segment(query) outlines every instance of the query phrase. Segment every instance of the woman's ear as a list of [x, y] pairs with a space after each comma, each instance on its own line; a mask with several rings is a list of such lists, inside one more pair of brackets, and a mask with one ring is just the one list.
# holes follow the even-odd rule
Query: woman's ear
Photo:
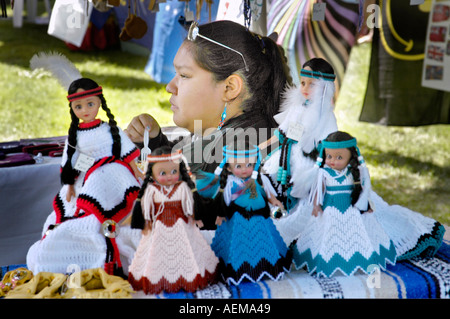
[[225, 87], [224, 98], [226, 102], [229, 102], [234, 100], [238, 97], [240, 96], [244, 89], [244, 82], [242, 78], [242, 77], [237, 74], [232, 74], [226, 79], [225, 80]]

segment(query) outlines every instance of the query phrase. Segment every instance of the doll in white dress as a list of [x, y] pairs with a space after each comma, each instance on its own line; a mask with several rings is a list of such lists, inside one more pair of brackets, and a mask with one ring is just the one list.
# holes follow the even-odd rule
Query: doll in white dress
[[[102, 267], [110, 274], [124, 275], [123, 259], [128, 265], [141, 234], [128, 227], [119, 228], [120, 222], [130, 213], [139, 191], [139, 179], [142, 175], [138, 169], [134, 160], [140, 153], [136, 147], [117, 125], [102, 93], [102, 87], [89, 78], [78, 78], [71, 83], [68, 90], [69, 107], [72, 120], [61, 163], [61, 181], [63, 186], [55, 198], [53, 204], [54, 211], [49, 215], [43, 227], [42, 238], [30, 247], [27, 256], [27, 267], [35, 273], [43, 271], [65, 273], [74, 267], [81, 270]], [[96, 118], [101, 107], [106, 113], [110, 122], [104, 122]]]
[[329, 135], [321, 144], [316, 168], [317, 178], [309, 198], [313, 205], [312, 213], [293, 247], [293, 258], [297, 268], [306, 267], [309, 272], [327, 276], [338, 274], [351, 275], [359, 270], [368, 273], [375, 264], [384, 270], [388, 264], [394, 265], [396, 261], [416, 257], [432, 257], [441, 244], [444, 228], [438, 222], [399, 206], [389, 206], [372, 191], [368, 170], [360, 153], [355, 139], [347, 133], [338, 131]]
[[147, 158], [148, 165], [146, 177], [133, 212], [131, 226], [144, 231], [140, 242], [129, 270], [129, 280], [135, 290], [141, 290], [148, 294], [157, 294], [163, 291], [175, 293], [181, 290], [192, 292], [204, 288], [215, 281], [217, 268], [219, 261], [216, 256], [196, 225], [194, 219], [194, 198], [193, 194], [195, 185], [191, 179], [180, 151], [172, 153], [171, 147], [162, 147], [155, 150]]

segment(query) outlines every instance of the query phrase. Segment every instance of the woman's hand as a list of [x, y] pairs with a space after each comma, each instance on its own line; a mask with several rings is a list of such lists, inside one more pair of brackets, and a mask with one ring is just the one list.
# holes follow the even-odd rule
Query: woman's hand
[[142, 143], [143, 141], [144, 132], [146, 127], [150, 127], [149, 136], [151, 139], [159, 135], [160, 127], [158, 123], [151, 115], [145, 113], [137, 116], [132, 119], [128, 126], [124, 131], [131, 140], [132, 142], [137, 143]]

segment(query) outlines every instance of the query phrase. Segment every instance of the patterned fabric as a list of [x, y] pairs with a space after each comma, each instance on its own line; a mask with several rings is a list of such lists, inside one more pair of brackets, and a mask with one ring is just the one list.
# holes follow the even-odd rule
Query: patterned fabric
[[[352, 276], [335, 276], [330, 278], [309, 274], [304, 270], [292, 270], [284, 276], [281, 280], [275, 281], [264, 279], [258, 282], [243, 281], [238, 286], [219, 283], [193, 293], [180, 292], [175, 294], [164, 293], [155, 296], [159, 298], [189, 298], [248, 299], [304, 298], [329, 299], [350, 298], [381, 299], [450, 298], [450, 234], [447, 230], [443, 243], [437, 253], [431, 258], [417, 258], [407, 261], [400, 261], [393, 265], [387, 265], [386, 270], [375, 269], [371, 275], [363, 274], [356, 274]], [[137, 293], [133, 298], [141, 298], [150, 297]]]
[[[337, 77], [336, 87], [337, 91], [343, 80], [351, 49], [355, 42], [355, 36], [360, 18], [358, 12], [358, 4], [353, 4], [340, 0], [320, 0], [316, 1], [308, 0], [273, 0], [271, 4], [267, 19], [268, 33], [277, 32], [279, 36], [277, 41], [287, 52], [291, 70], [294, 77], [294, 81], [299, 82], [298, 76], [303, 63], [314, 57], [321, 57], [330, 62], [334, 67]], [[314, 3], [326, 3], [325, 19], [321, 21], [312, 21], [312, 14]]]
[[[176, 293], [163, 292], [156, 295], [147, 295], [140, 290], [132, 294], [133, 298], [198, 299], [230, 299], [311, 298], [322, 299], [353, 298], [376, 299], [376, 298], [409, 299], [450, 298], [450, 234], [449, 227], [445, 225], [446, 231], [442, 244], [436, 254], [430, 258], [416, 258], [406, 261], [398, 261], [395, 266], [388, 265], [386, 270], [375, 269], [371, 275], [361, 274], [350, 276], [321, 277], [309, 274], [304, 270], [293, 270], [286, 274], [281, 280], [275, 281], [264, 279], [258, 282], [243, 281], [238, 285], [230, 285], [220, 282], [209, 286], [204, 289], [193, 292], [180, 291]], [[0, 279], [4, 276], [7, 272], [28, 265], [20, 264], [0, 266]]]

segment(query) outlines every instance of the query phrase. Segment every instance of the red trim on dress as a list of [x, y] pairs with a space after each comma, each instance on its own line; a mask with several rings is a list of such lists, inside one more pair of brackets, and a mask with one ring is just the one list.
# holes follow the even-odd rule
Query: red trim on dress
[[125, 163], [129, 163], [136, 158], [139, 157], [140, 153], [140, 150], [137, 148], [135, 149], [129, 154], [124, 157], [123, 160]]
[[205, 275], [203, 276], [197, 274], [193, 281], [188, 282], [184, 277], [179, 277], [175, 283], [169, 282], [164, 276], [158, 283], [152, 284], [145, 276], [138, 280], [134, 278], [132, 273], [129, 273], [128, 280], [132, 286], [134, 290], [142, 290], [146, 294], [158, 294], [163, 291], [171, 293], [179, 292], [182, 289], [188, 292], [194, 292], [200, 289], [205, 289], [208, 285], [216, 282], [217, 272], [210, 273], [209, 271], [205, 270]]
[[82, 129], [86, 129], [93, 128], [100, 125], [102, 121], [100, 119], [96, 119], [92, 121], [87, 123], [83, 122], [79, 124], [79, 128]]

